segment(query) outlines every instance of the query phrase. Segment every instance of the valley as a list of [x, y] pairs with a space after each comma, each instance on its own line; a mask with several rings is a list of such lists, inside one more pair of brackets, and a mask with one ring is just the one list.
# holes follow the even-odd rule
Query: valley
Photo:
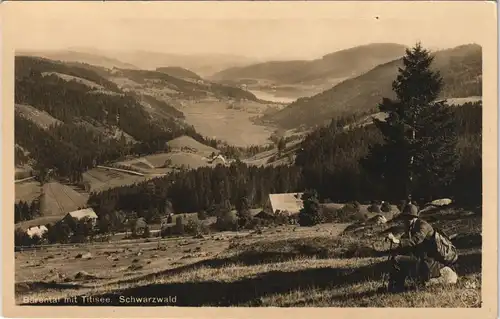
[[[429, 96], [420, 106], [423, 116], [413, 130], [418, 130], [420, 152], [417, 157], [412, 201], [427, 220], [451, 233], [460, 255], [455, 269], [461, 280], [453, 287], [442, 286], [396, 295], [377, 294], [388, 265], [389, 247], [375, 247], [388, 233], [403, 234], [397, 217], [402, 213], [407, 190], [403, 186], [406, 160], [392, 160], [412, 143], [396, 119], [410, 117], [392, 100], [399, 97], [392, 88], [407, 55], [427, 58], [428, 52], [394, 43], [373, 43], [333, 52], [311, 60], [265, 61], [225, 56], [187, 57], [143, 51], [122, 52], [109, 58], [102, 51], [25, 53], [16, 56], [15, 127], [16, 196], [15, 211], [16, 303], [26, 305], [40, 297], [56, 298], [60, 304], [88, 295], [110, 298], [116, 306], [118, 296], [150, 297], [161, 294], [177, 294], [179, 306], [247, 306], [432, 307], [463, 307], [460, 296], [473, 281], [476, 293], [481, 291], [482, 163], [482, 72], [481, 47], [474, 44], [436, 51], [431, 70], [442, 74], [442, 88], [411, 83]], [[42, 233], [29, 236], [34, 226]], [[446, 200], [447, 204], [433, 204], [436, 199]]]

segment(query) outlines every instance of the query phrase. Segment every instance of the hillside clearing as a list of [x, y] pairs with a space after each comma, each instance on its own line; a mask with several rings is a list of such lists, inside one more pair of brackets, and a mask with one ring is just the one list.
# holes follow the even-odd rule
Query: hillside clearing
[[199, 142], [188, 136], [182, 136], [171, 140], [167, 143], [169, 147], [175, 150], [180, 150], [187, 149], [191, 151], [196, 152], [205, 156], [210, 156], [213, 152], [218, 153], [217, 149], [203, 144]]
[[131, 174], [117, 172], [99, 168], [94, 168], [83, 173], [84, 182], [89, 183], [90, 187], [90, 192], [96, 192], [103, 191], [108, 189], [122, 186], [129, 185], [143, 181], [151, 177], [131, 175]]
[[28, 119], [34, 123], [42, 128], [47, 129], [51, 126], [62, 123], [59, 120], [53, 117], [48, 113], [44, 111], [41, 111], [33, 107], [34, 106], [19, 104], [15, 104], [15, 112]]
[[49, 76], [54, 75], [66, 81], [74, 81], [85, 85], [92, 89], [100, 90], [104, 90], [106, 89], [102, 86], [94, 82], [78, 77], [66, 74], [55, 72], [41, 72], [42, 76]]
[[32, 201], [36, 198], [41, 194], [41, 187], [39, 182], [35, 181], [27, 181], [29, 182], [16, 183], [15, 186], [15, 200], [16, 202], [21, 201], [28, 202], [28, 203]]
[[43, 185], [44, 199], [44, 207], [42, 207], [42, 215], [45, 216], [55, 215], [60, 216], [85, 206], [88, 199], [88, 194], [82, 192], [78, 192], [72, 187], [56, 182], [50, 182]]

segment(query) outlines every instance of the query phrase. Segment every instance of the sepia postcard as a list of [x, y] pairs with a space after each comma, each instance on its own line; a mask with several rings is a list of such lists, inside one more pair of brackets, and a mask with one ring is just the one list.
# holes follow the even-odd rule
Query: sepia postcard
[[329, 1], [88, 2], [33, 2], [11, 1], [0, 4], [2, 57], [3, 233], [3, 312], [5, 317], [154, 317], [163, 318], [348, 317], [352, 318], [381, 317], [497, 318], [497, 3], [484, 1], [436, 2]]

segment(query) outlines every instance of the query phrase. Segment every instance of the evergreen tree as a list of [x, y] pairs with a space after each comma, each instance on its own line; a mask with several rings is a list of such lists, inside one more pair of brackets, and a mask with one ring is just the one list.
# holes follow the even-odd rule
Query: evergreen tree
[[252, 216], [250, 210], [250, 206], [249, 201], [247, 197], [242, 197], [238, 204], [237, 211], [238, 223], [239, 227], [243, 228], [247, 226], [246, 225], [250, 223]]
[[317, 192], [314, 190], [309, 190], [304, 193], [302, 197], [304, 208], [300, 211], [299, 216], [299, 225], [304, 226], [313, 226], [322, 222], [323, 220], [323, 213], [322, 208], [319, 202]]
[[397, 78], [393, 83], [393, 90], [397, 99], [384, 98], [379, 106], [380, 112], [385, 112], [389, 115], [385, 121], [374, 120], [376, 126], [384, 137], [384, 143], [376, 145], [371, 148], [370, 153], [363, 162], [365, 167], [373, 174], [375, 178], [385, 186], [386, 195], [391, 199], [399, 199], [413, 196], [426, 197], [443, 193], [443, 187], [450, 185], [456, 166], [456, 158], [455, 151], [456, 143], [455, 122], [449, 107], [442, 102], [435, 102], [441, 91], [443, 84], [440, 74], [431, 70], [433, 58], [418, 42], [415, 47], [407, 50]]

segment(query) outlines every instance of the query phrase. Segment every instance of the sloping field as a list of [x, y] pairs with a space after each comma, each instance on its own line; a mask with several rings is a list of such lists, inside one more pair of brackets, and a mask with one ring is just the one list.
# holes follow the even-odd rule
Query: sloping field
[[169, 147], [175, 150], [180, 150], [187, 149], [196, 152], [205, 156], [209, 156], [213, 152], [218, 153], [217, 149], [203, 144], [199, 142], [188, 136], [182, 136], [172, 140], [167, 143]]
[[97, 89], [104, 90], [106, 89], [102, 86], [94, 82], [78, 77], [66, 74], [55, 72], [42, 72], [42, 76], [47, 76], [54, 75], [66, 81], [75, 81], [81, 84], [83, 84], [91, 88], [92, 89]]
[[55, 182], [44, 184], [43, 189], [45, 195], [44, 200], [45, 207], [42, 211], [42, 215], [44, 216], [57, 215], [55, 216], [63, 215], [69, 212], [77, 210], [86, 205], [88, 198], [87, 194], [77, 192], [71, 187]]
[[482, 97], [480, 96], [469, 96], [471, 97], [457, 98], [450, 98], [446, 99], [446, 103], [450, 105], [462, 105], [466, 103], [472, 103], [482, 101]]
[[25, 182], [17, 183], [15, 185], [15, 200], [16, 202], [21, 201], [21, 200], [29, 203], [30, 202], [37, 198], [41, 193], [41, 188], [39, 182], [35, 181], [29, 181]]
[[62, 215], [44, 216], [30, 220], [21, 222], [15, 224], [15, 228], [20, 228], [25, 230], [26, 229], [33, 226], [45, 225], [50, 224], [54, 224], [63, 218], [67, 214]]
[[179, 168], [182, 166], [195, 169], [199, 167], [206, 166], [213, 166], [212, 164], [208, 163], [206, 159], [202, 156], [198, 154], [193, 153], [181, 152], [169, 152], [171, 153], [157, 154], [144, 157], [156, 167], [163, 166], [168, 159], [172, 164], [168, 167], [175, 168]]
[[129, 185], [143, 181], [153, 177], [131, 175], [131, 174], [124, 173], [98, 168], [93, 168], [93, 169], [86, 171], [83, 175], [84, 182], [88, 182], [90, 185], [90, 192], [97, 192], [106, 190], [110, 188], [118, 187], [126, 185]]
[[46, 129], [51, 126], [62, 122], [53, 117], [45, 111], [41, 111], [29, 105], [15, 104], [15, 112], [28, 119], [39, 126]]

